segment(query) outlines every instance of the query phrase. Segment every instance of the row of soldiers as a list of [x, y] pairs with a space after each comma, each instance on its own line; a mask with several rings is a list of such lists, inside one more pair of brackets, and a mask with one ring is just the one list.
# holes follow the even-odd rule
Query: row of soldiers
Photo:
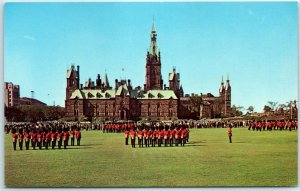
[[254, 130], [258, 131], [265, 130], [263, 131], [267, 130], [269, 131], [276, 130], [287, 130], [292, 131], [292, 129], [297, 130], [298, 125], [298, 121], [296, 120], [277, 120], [267, 121], [259, 120], [255, 120], [253, 121], [249, 121], [247, 125], [248, 126], [248, 130], [251, 130], [251, 128], [254, 132]]
[[124, 122], [125, 123], [110, 123], [104, 124], [102, 125], [102, 129], [103, 133], [117, 133], [124, 132], [126, 129], [130, 128], [128, 129], [134, 128], [138, 125], [137, 124], [132, 122], [128, 123]]
[[155, 126], [157, 125], [149, 126], [141, 125], [136, 128], [134, 127], [130, 129], [129, 128], [125, 129], [124, 133], [125, 137], [125, 145], [128, 145], [128, 141], [130, 137], [132, 149], [133, 148], [135, 148], [136, 142], [136, 136], [137, 138], [139, 147], [150, 147], [150, 145], [153, 147], [157, 146], [160, 147], [163, 145], [166, 147], [168, 146], [172, 147], [173, 145], [177, 146], [179, 145], [184, 146], [189, 140], [189, 129], [184, 126], [173, 126], [175, 125], [167, 126], [169, 125], [161, 126]]
[[23, 143], [25, 143], [26, 150], [29, 150], [30, 143], [34, 150], [37, 148], [42, 149], [44, 146], [46, 150], [48, 147], [52, 147], [54, 150], [57, 144], [58, 149], [65, 148], [69, 145], [69, 140], [71, 140], [71, 146], [75, 146], [75, 138], [78, 146], [80, 146], [81, 136], [80, 128], [73, 126], [70, 127], [65, 125], [46, 125], [40, 124], [36, 125], [19, 125], [11, 128], [12, 139], [13, 145], [13, 149], [16, 150], [17, 144], [18, 142], [20, 150], [23, 150]]

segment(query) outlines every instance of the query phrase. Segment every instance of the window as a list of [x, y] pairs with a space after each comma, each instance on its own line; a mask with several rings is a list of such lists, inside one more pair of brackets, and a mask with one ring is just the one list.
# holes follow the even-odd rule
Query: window
[[108, 107], [109, 106], [105, 105], [105, 116], [108, 116]]
[[148, 105], [148, 116], [152, 115], [151, 114], [150, 109], [150, 102]]
[[158, 103], [157, 106], [157, 116], [160, 117], [160, 103]]

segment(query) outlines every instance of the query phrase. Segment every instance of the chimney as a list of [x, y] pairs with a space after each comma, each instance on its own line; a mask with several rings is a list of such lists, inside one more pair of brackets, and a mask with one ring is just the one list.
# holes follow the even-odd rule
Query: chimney
[[144, 89], [146, 92], [146, 84], [144, 84]]
[[83, 84], [80, 84], [80, 88], [82, 91], [83, 87]]
[[166, 84], [164, 84], [164, 90], [166, 90]]

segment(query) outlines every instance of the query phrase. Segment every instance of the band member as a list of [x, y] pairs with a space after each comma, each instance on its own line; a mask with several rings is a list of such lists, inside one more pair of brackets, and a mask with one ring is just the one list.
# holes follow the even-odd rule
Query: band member
[[135, 141], [136, 133], [134, 129], [133, 128], [130, 130], [131, 142], [132, 148], [135, 148]]
[[16, 147], [18, 136], [16, 132], [16, 129], [14, 128], [12, 128], [12, 135], [13, 149], [16, 150]]
[[64, 149], [66, 149], [68, 140], [68, 133], [67, 128], [64, 128], [63, 137], [64, 145]]
[[127, 127], [124, 132], [125, 138], [125, 145], [128, 145], [128, 143], [129, 131]]
[[75, 136], [76, 134], [77, 146], [80, 146], [81, 136], [80, 128], [79, 127], [76, 131]]
[[30, 136], [28, 129], [26, 127], [24, 135], [25, 139], [25, 144], [26, 150], [29, 150]]
[[63, 136], [62, 129], [60, 128], [58, 129], [57, 138], [58, 148], [61, 149]]
[[186, 142], [187, 132], [187, 130], [184, 126], [181, 132], [181, 146], [184, 146]]
[[18, 138], [19, 140], [19, 146], [20, 150], [22, 150], [23, 144], [23, 140], [24, 136], [23, 133], [23, 129], [21, 128], [19, 128]]

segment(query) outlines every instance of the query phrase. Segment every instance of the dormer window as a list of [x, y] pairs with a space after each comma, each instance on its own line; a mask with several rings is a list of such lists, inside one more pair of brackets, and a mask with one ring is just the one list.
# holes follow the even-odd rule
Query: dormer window
[[99, 93], [96, 94], [97, 98], [101, 98], [102, 97], [101, 93], [97, 92]]
[[160, 93], [158, 93], [158, 97], [159, 99], [163, 98], [163, 95]]
[[92, 98], [93, 96], [89, 91], [88, 96], [88, 98]]
[[110, 94], [106, 92], [105, 95], [106, 98], [110, 98]]
[[149, 98], [153, 98], [153, 96], [150, 92], [148, 95]]

